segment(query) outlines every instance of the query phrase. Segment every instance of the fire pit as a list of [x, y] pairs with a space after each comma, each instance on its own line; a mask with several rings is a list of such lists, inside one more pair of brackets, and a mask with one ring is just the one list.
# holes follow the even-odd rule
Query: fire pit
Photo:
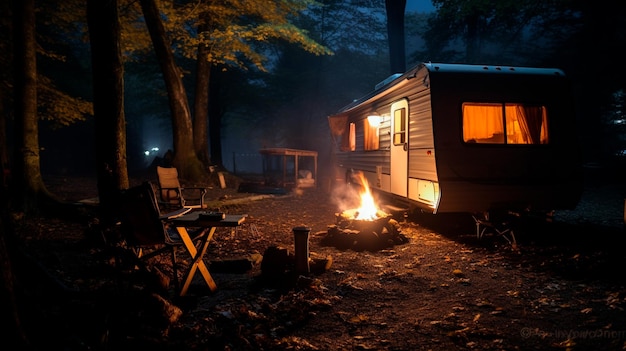
[[362, 251], [364, 250], [375, 251], [389, 247], [398, 244], [402, 244], [408, 242], [407, 238], [401, 234], [398, 222], [392, 218], [393, 216], [379, 209], [374, 200], [369, 190], [366, 179], [361, 175], [362, 189], [365, 189], [360, 195], [360, 207], [346, 210], [335, 214], [336, 218], [336, 223], [328, 227], [327, 235], [322, 239], [321, 244], [328, 246], [334, 246], [340, 249], [352, 249], [356, 251]]
[[364, 219], [360, 219], [358, 209], [350, 209], [336, 214], [336, 224], [340, 227], [354, 229], [360, 231], [370, 231], [380, 233], [383, 228], [389, 221], [392, 216], [381, 210], [377, 210], [375, 217]]

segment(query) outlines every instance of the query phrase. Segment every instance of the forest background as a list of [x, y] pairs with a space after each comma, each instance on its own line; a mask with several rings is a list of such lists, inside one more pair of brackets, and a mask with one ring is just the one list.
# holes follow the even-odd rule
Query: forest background
[[[407, 11], [406, 0], [322, 0], [255, 1], [74, 0], [17, 0], [0, 2], [0, 147], [2, 224], [3, 292], [11, 296], [11, 274], [4, 235], [11, 232], [11, 214], [22, 213], [26, 216], [54, 207], [59, 200], [47, 190], [41, 174], [84, 174], [96, 176], [105, 221], [118, 191], [129, 187], [129, 174], [143, 171], [155, 158], [146, 152], [158, 147], [157, 157], [173, 149], [173, 162], [185, 180], [202, 181], [211, 166], [234, 172], [247, 170], [247, 162], [233, 156], [255, 154], [261, 147], [289, 147], [319, 151], [322, 172], [326, 169], [331, 144], [326, 117], [372, 89], [387, 77], [423, 62], [437, 62], [562, 68], [572, 83], [572, 93], [577, 113], [571, 120], [579, 125], [580, 146], [585, 164], [621, 169], [626, 148], [624, 45], [626, 41], [626, 6], [623, 2], [570, 0], [536, 1], [432, 0], [427, 12]], [[7, 310], [12, 311], [11, 298], [6, 298]]]

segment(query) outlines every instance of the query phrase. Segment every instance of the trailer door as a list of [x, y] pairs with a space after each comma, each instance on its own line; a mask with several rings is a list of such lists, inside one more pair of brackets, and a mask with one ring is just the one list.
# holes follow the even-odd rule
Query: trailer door
[[408, 176], [408, 113], [408, 103], [406, 99], [402, 99], [392, 104], [391, 109], [391, 128], [392, 134], [390, 175], [391, 181], [391, 193], [401, 196], [406, 197], [408, 184], [407, 178]]

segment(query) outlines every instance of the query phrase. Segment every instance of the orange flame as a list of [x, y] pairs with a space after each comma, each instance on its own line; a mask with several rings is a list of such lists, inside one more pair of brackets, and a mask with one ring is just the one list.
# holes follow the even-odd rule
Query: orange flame
[[360, 206], [355, 211], [355, 219], [362, 220], [374, 220], [378, 218], [379, 209], [378, 208], [371, 193], [367, 180], [364, 176], [363, 173], [359, 173], [360, 183], [363, 187], [363, 190], [360, 194]]

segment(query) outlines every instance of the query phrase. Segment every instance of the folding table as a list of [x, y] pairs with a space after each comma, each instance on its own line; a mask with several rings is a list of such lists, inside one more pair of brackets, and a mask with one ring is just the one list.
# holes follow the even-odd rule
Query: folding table
[[[221, 227], [236, 227], [242, 224], [247, 216], [246, 214], [226, 215], [204, 211], [192, 211], [181, 216], [174, 218], [169, 221], [176, 229], [186, 249], [192, 258], [192, 262], [184, 276], [182, 287], [180, 291], [180, 296], [184, 296], [187, 292], [196, 272], [199, 270], [201, 274], [211, 291], [215, 291], [217, 287], [203, 259], [216, 228]], [[199, 247], [197, 248], [186, 228], [206, 228], [208, 229], [200, 241]]]

